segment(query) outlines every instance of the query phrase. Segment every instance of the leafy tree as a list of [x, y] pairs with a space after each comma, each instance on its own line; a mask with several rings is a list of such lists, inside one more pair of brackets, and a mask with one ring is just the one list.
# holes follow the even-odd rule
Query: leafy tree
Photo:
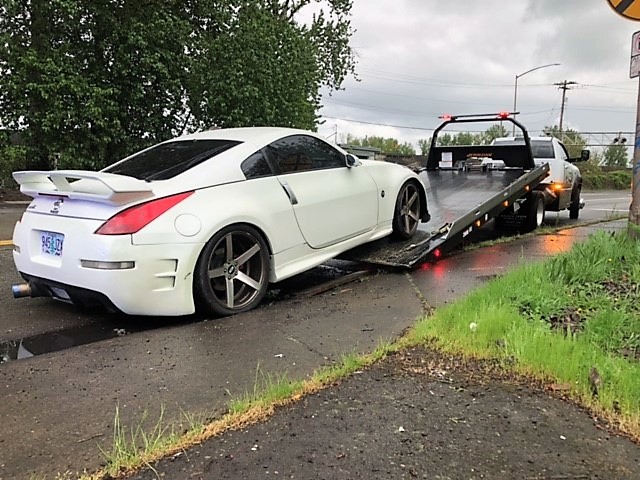
[[629, 159], [628, 155], [627, 148], [624, 144], [615, 143], [607, 146], [604, 150], [603, 157], [603, 163], [605, 166], [612, 167], [627, 168]]
[[377, 148], [381, 150], [381, 152], [388, 154], [411, 155], [415, 155], [415, 149], [409, 142], [400, 143], [397, 139], [391, 138], [387, 138], [376, 136], [366, 136], [362, 138], [355, 137], [349, 134], [347, 137], [347, 143], [354, 146], [365, 146]]
[[[215, 126], [278, 125], [315, 128], [320, 86], [337, 89], [347, 75], [354, 72], [354, 57], [349, 45], [351, 0], [186, 0], [182, 2], [158, 0], [5, 0], [0, 7], [0, 125], [22, 133], [29, 147], [28, 168], [49, 168], [52, 153], [61, 153], [62, 167], [102, 166], [144, 146], [189, 131]], [[318, 12], [308, 25], [295, 20], [303, 7], [316, 3]]]
[[591, 152], [589, 160], [585, 162], [581, 162], [579, 165], [580, 170], [584, 178], [593, 178], [597, 176], [602, 174], [602, 170], [601, 165], [603, 162], [604, 157], [603, 152], [598, 150], [595, 150]]
[[587, 141], [576, 131], [571, 129], [563, 130], [561, 133], [558, 126], [546, 126], [543, 130], [544, 134], [558, 138], [564, 144], [568, 151], [570, 157], [573, 158], [579, 157], [581, 152], [585, 148]]
[[418, 142], [418, 146], [420, 150], [420, 154], [423, 155], [428, 155], [429, 153], [430, 148], [432, 139], [432, 137], [427, 138], [429, 139], [419, 139]]
[[437, 142], [438, 145], [446, 146], [461, 145], [470, 145], [481, 144], [483, 140], [483, 134], [477, 134], [469, 132], [460, 132], [453, 135], [449, 133], [438, 135]]
[[494, 139], [509, 136], [509, 134], [505, 126], [501, 124], [495, 124], [488, 128], [481, 136], [481, 142], [484, 144], [490, 144]]
[[445, 133], [438, 135], [436, 143], [437, 145], [446, 146], [457, 145], [455, 136], [448, 133]]

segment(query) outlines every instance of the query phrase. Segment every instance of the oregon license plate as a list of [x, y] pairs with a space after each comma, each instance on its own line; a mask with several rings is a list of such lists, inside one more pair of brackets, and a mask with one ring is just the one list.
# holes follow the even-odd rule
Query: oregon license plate
[[59, 233], [42, 231], [40, 232], [41, 244], [41, 252], [46, 255], [56, 256], [57, 257], [61, 256], [63, 251], [64, 235]]

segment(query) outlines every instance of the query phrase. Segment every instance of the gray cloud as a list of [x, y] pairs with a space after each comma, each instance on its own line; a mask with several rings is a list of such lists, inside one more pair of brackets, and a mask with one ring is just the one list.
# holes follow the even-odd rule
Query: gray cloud
[[561, 93], [553, 84], [565, 80], [577, 81], [579, 85], [568, 93], [565, 124], [575, 129], [593, 131], [634, 130], [638, 80], [629, 80], [629, 64], [631, 35], [640, 25], [616, 15], [603, 0], [458, 0], [445, 2], [440, 0], [354, 0], [353, 25], [356, 30], [352, 43], [358, 57], [359, 82], [347, 81], [344, 90], [327, 97], [322, 113], [328, 117], [320, 131], [328, 136], [335, 133], [370, 134], [391, 136], [412, 142], [427, 137], [438, 122], [437, 115], [447, 112], [475, 113], [503, 110], [512, 108], [515, 75], [540, 65], [559, 62], [562, 66], [540, 69], [519, 79], [518, 108], [522, 113], [520, 118], [533, 132], [558, 121]]

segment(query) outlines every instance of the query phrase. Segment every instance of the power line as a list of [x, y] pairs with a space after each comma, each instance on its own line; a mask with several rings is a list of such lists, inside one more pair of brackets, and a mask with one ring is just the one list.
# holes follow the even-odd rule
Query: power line
[[[623, 136], [627, 138], [626, 145], [634, 145], [635, 132], [629, 131], [584, 131], [582, 132], [575, 132], [576, 135], [582, 137], [586, 142], [586, 146], [591, 147], [605, 147], [615, 143], [615, 139]], [[405, 125], [391, 124], [357, 120], [346, 118], [324, 115], [322, 115], [322, 118], [368, 125], [429, 132], [433, 132], [436, 128], [429, 128]], [[482, 133], [487, 130], [471, 130], [449, 129], [447, 131], [453, 133], [473, 133], [475, 134]], [[530, 134], [536, 132], [543, 136], [545, 131], [530, 130]]]

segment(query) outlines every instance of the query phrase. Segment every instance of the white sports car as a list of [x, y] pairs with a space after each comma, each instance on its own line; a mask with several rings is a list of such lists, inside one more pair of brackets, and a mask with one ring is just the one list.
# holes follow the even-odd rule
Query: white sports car
[[200, 310], [205, 314], [228, 315], [249, 310], [260, 303], [270, 282], [276, 282], [309, 269], [356, 246], [389, 235], [410, 239], [421, 221], [428, 221], [425, 188], [415, 173], [406, 167], [379, 161], [360, 160], [311, 132], [293, 129], [258, 127], [206, 131], [181, 137], [145, 149], [98, 172], [73, 170], [14, 172], [22, 192], [34, 198], [13, 231], [14, 263], [27, 283], [12, 286], [14, 297], [48, 296], [86, 306], [100, 304], [113, 311], [142, 315], [185, 315]]

